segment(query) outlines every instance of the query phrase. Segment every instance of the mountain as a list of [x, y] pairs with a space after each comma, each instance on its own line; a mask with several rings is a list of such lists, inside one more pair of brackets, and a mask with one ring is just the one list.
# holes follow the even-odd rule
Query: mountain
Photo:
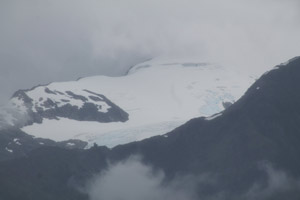
[[78, 140], [70, 140], [58, 142], [53, 141], [49, 139], [37, 138], [27, 134], [16, 128], [5, 128], [7, 129], [0, 130], [0, 161], [12, 159], [27, 156], [32, 150], [37, 149], [43, 146], [55, 146], [68, 149], [83, 149], [87, 144], [86, 142]]
[[[94, 143], [110, 147], [134, 141], [138, 141], [152, 136], [164, 134], [181, 125], [191, 118], [202, 116], [209, 116], [219, 112], [233, 103], [241, 97], [246, 90], [255, 80], [253, 76], [243, 73], [232, 67], [226, 67], [215, 64], [200, 62], [196, 59], [182, 59], [160, 58], [150, 60], [130, 68], [125, 76], [115, 77], [98, 76], [83, 78], [76, 81], [64, 82], [57, 82], [42, 86], [38, 86], [28, 90], [17, 91], [10, 100], [10, 104], [18, 110], [21, 116], [27, 116], [26, 126], [21, 126], [23, 131], [31, 135], [42, 138], [47, 138], [57, 141], [76, 139], [87, 141], [90, 145]], [[10, 120], [14, 125], [13, 115]]]
[[65, 91], [51, 90], [46, 86], [38, 86], [28, 90], [19, 90], [11, 97], [11, 104], [17, 107], [17, 109], [29, 115], [29, 124], [36, 123], [42, 123], [44, 118], [51, 119], [58, 119], [59, 117], [63, 117], [75, 120], [82, 121], [113, 122], [124, 122], [128, 120], [128, 114], [113, 103], [103, 95], [95, 93], [85, 89], [82, 89], [79, 94], [76, 90], [74, 92], [70, 91]]
[[298, 200], [300, 196], [300, 161], [299, 157], [300, 153], [300, 56], [285, 64], [277, 66], [257, 80], [238, 101], [225, 110], [212, 116], [195, 118], [165, 135], [157, 136], [137, 142], [117, 146], [111, 149], [96, 146], [87, 150], [68, 150], [57, 147], [44, 147], [34, 150], [26, 157], [0, 162], [0, 199], [88, 199], [88, 195], [75, 189], [86, 182], [94, 174], [108, 168], [109, 164], [125, 160], [135, 154], [142, 156], [142, 162], [164, 172], [166, 176], [165, 185], [175, 179], [178, 174], [187, 176], [194, 179], [204, 174], [208, 174], [210, 178], [206, 182], [196, 181], [196, 187], [197, 199], [213, 199], [232, 200], [243, 199], [249, 200], [260, 199], [276, 200], [283, 199]]

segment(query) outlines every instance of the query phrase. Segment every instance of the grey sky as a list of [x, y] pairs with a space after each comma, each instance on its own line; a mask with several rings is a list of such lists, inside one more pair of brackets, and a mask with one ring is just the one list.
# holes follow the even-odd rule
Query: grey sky
[[137, 0], [37, 0], [0, 0], [0, 103], [4, 102], [14, 91], [20, 88], [28, 88], [40, 83], [45, 83], [53, 81], [72, 80], [78, 77], [101, 74], [112, 75], [121, 75], [131, 65], [149, 58], [163, 55], [180, 56], [198, 56], [207, 61], [214, 61], [226, 64], [237, 65], [245, 70], [254, 71], [263, 71], [290, 58], [300, 54], [300, 1], [296, 0], [153, 0], [149, 1]]

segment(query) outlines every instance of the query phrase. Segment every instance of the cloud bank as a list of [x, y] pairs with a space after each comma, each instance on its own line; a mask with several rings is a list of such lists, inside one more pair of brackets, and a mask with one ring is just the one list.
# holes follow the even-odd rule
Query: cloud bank
[[244, 70], [255, 71], [263, 71], [290, 58], [300, 54], [299, 40], [300, 30], [300, 5], [299, 0], [162, 0], [143, 1], [139, 0], [90, 0], [86, 1], [76, 0], [62, 0], [58, 1], [48, 0], [41, 1], [35, 0], [20, 1], [16, 0], [1, 0], [0, 5], [0, 88], [1, 95], [0, 101], [7, 99], [16, 89], [27, 88], [40, 83], [45, 83], [53, 81], [72, 80], [82, 76], [101, 74], [117, 76], [123, 74], [130, 66], [146, 59], [159, 56], [199, 57], [206, 61], [210, 61], [239, 66]]
[[165, 178], [164, 174], [160, 171], [154, 173], [152, 168], [142, 164], [137, 157], [133, 157], [125, 161], [111, 166], [108, 170], [97, 176], [88, 184], [88, 188], [87, 190], [91, 200], [114, 200], [118, 199], [127, 200], [162, 200], [160, 199], [169, 200], [192, 200], [196, 197], [193, 190], [195, 185], [192, 179], [177, 179], [167, 185], [162, 185]]
[[282, 199], [286, 198], [291, 199], [297, 199], [300, 197], [299, 193], [300, 189], [300, 180], [297, 179], [289, 175], [285, 171], [278, 169], [274, 168], [271, 163], [266, 162], [260, 165], [260, 167], [266, 174], [267, 179], [265, 184], [260, 183], [256, 183], [244, 194], [242, 198], [248, 200], [255, 200], [274, 199], [276, 196], [276, 199]]
[[238, 200], [242, 199], [247, 200], [255, 200], [272, 199], [276, 198], [281, 199], [287, 198], [292, 199], [299, 199], [300, 183], [299, 179], [291, 176], [284, 171], [276, 168], [269, 162], [260, 163], [258, 167], [263, 171], [265, 175], [262, 179], [255, 182], [246, 190], [236, 194], [226, 190], [218, 190], [221, 182], [226, 184], [226, 180], [221, 181], [216, 174], [208, 173], [204, 173], [201, 175], [190, 174], [192, 175], [177, 175], [172, 180], [167, 180], [165, 174], [161, 171], [155, 170], [150, 166], [142, 164], [140, 157], [133, 156], [125, 161], [110, 165], [108, 169], [93, 177], [88, 183], [86, 187], [83, 191], [89, 195], [90, 200], [114, 200], [118, 199], [127, 200], [183, 200], [193, 200], [197, 199], [206, 200], [226, 200], [224, 199]]

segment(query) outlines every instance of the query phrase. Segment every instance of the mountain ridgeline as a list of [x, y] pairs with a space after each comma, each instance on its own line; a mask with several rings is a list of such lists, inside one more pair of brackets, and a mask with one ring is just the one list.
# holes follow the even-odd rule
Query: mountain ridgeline
[[277, 66], [272, 70], [260, 77], [239, 100], [222, 112], [210, 117], [202, 117], [193, 119], [165, 135], [157, 136], [141, 141], [117, 146], [111, 149], [96, 146], [87, 150], [69, 150], [53, 146], [45, 146], [32, 151], [24, 157], [0, 162], [0, 199], [22, 199], [26, 200], [45, 199], [88, 199], [88, 195], [76, 189], [84, 185], [89, 178], [107, 168], [109, 164], [128, 159], [131, 155], [141, 155], [143, 163], [163, 171], [166, 175], [166, 184], [174, 179], [178, 174], [196, 176], [209, 173], [214, 180], [196, 185], [197, 199], [274, 199], [272, 200], [287, 199], [293, 200], [300, 199], [300, 158], [300, 58], [296, 57], [285, 64]]

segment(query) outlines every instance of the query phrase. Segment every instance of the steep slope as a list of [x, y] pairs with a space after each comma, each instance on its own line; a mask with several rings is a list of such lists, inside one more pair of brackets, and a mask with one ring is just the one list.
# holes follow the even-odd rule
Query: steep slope
[[208, 116], [221, 111], [239, 98], [254, 81], [252, 76], [242, 73], [233, 68], [191, 60], [165, 59], [160, 58], [148, 61], [131, 68], [126, 76], [112, 77], [99, 76], [83, 78], [77, 81], [54, 83], [44, 86], [39, 86], [29, 90], [17, 92], [11, 100], [12, 104], [16, 105], [19, 110], [28, 111], [33, 123], [21, 129], [29, 134], [39, 137], [48, 138], [59, 141], [70, 139], [80, 139], [91, 144], [95, 142], [100, 145], [106, 145], [110, 147], [117, 145], [139, 140], [170, 131], [192, 118], [200, 116]]
[[[300, 176], [300, 145], [300, 57], [292, 60], [285, 65], [278, 66], [273, 70], [267, 73], [254, 83], [242, 98], [233, 105], [224, 111], [211, 117], [202, 117], [191, 120], [182, 126], [163, 136], [157, 136], [141, 141], [118, 146], [110, 150], [103, 147], [95, 147], [88, 150], [79, 151], [58, 149], [54, 147], [46, 147], [32, 152], [29, 157], [0, 163], [0, 189], [5, 188], [0, 194], [0, 199], [6, 197], [13, 199], [20, 197], [24, 199], [57, 199], [70, 198], [76, 196], [79, 200], [88, 198], [74, 189], [74, 185], [82, 185], [93, 174], [105, 169], [108, 161], [117, 162], [126, 159], [132, 155], [138, 154], [142, 156], [144, 162], [164, 171], [167, 177], [166, 184], [179, 174], [184, 175], [190, 175], [195, 178], [202, 174], [210, 174], [214, 181], [198, 184], [196, 188], [199, 199], [211, 199], [220, 198], [224, 200], [234, 199], [270, 199], [275, 200], [283, 199], [298, 200], [300, 196], [299, 180]], [[36, 191], [31, 197], [29, 191]], [[62, 176], [60, 169], [64, 171]], [[32, 185], [26, 185], [29, 181]], [[64, 193], [58, 191], [69, 191]]]
[[55, 146], [64, 148], [69, 149], [82, 149], [86, 147], [87, 143], [79, 140], [70, 140], [58, 142], [53, 141], [49, 139], [38, 138], [34, 138], [34, 137], [25, 133], [18, 129], [14, 128], [5, 128], [7, 129], [0, 130], [0, 161], [12, 159], [27, 156], [28, 153], [35, 149], [37, 149], [43, 146]]

